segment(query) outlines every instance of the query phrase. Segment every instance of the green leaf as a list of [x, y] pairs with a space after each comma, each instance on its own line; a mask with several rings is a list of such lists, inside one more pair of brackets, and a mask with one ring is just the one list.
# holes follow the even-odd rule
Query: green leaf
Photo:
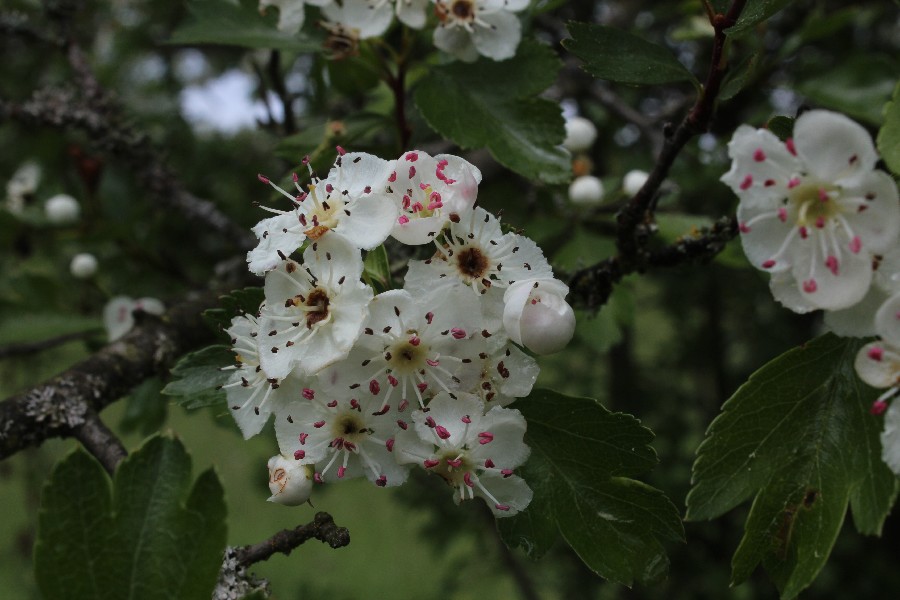
[[522, 547], [530, 557], [537, 558], [546, 552], [560, 534], [589, 568], [603, 577], [628, 585], [635, 579], [643, 583], [656, 582], [665, 576], [669, 564], [662, 542], [683, 540], [683, 530], [677, 509], [661, 491], [629, 478], [649, 471], [657, 462], [656, 454], [648, 445], [654, 435], [631, 415], [610, 412], [593, 399], [568, 397], [548, 390], [538, 390], [516, 404], [529, 423], [525, 439], [533, 452], [521, 473], [534, 491], [532, 503], [524, 513], [497, 522], [507, 545]]
[[900, 82], [894, 89], [892, 100], [886, 104], [883, 111], [884, 123], [877, 136], [877, 145], [879, 152], [890, 170], [896, 175], [900, 176]]
[[234, 290], [227, 294], [219, 297], [220, 308], [212, 308], [203, 312], [204, 319], [215, 329], [225, 329], [231, 326], [232, 317], [248, 314], [257, 314], [264, 297], [263, 287], [249, 287]]
[[699, 87], [695, 77], [665, 48], [617, 28], [599, 25], [571, 22], [567, 27], [572, 38], [562, 41], [564, 47], [585, 62], [584, 69], [595, 77], [616, 82], [632, 84], [658, 84], [682, 81], [690, 81]]
[[50, 600], [57, 598], [107, 598], [117, 575], [106, 569], [103, 559], [112, 538], [111, 499], [110, 480], [98, 462], [83, 450], [78, 449], [60, 462], [54, 470], [42, 494], [34, 559], [35, 579], [44, 597]]
[[162, 390], [162, 394], [173, 396], [177, 403], [187, 409], [192, 409], [224, 404], [226, 397], [225, 392], [219, 388], [226, 383], [232, 373], [222, 368], [234, 364], [235, 358], [230, 347], [222, 345], [213, 345], [183, 356], [171, 370], [173, 379]]
[[725, 34], [733, 35], [744, 31], [769, 18], [789, 5], [794, 0], [748, 0], [735, 25], [725, 30]]
[[133, 389], [126, 402], [125, 410], [120, 423], [121, 430], [126, 433], [138, 431], [145, 436], [157, 431], [166, 419], [167, 413], [167, 403], [161, 396], [164, 383], [157, 376], [146, 380]]
[[843, 112], [856, 119], [877, 127], [882, 124], [882, 112], [885, 104], [890, 98], [896, 83], [896, 75], [900, 70], [900, 64], [893, 58], [869, 53], [854, 55], [841, 62], [837, 67], [817, 71], [815, 75], [797, 84], [797, 90], [822, 107]]
[[859, 382], [852, 365], [862, 341], [837, 338], [829, 334], [788, 352], [762, 367], [724, 404], [722, 414], [711, 424], [694, 463], [693, 487], [687, 498], [687, 519], [713, 519], [755, 495], [742, 540], [733, 558], [733, 583], [743, 582], [761, 562], [786, 598], [792, 598], [811, 583], [825, 563], [850, 505], [857, 528], [863, 533], [878, 534], [897, 494], [897, 479], [880, 458], [880, 421], [868, 413], [877, 392]]
[[414, 95], [416, 105], [431, 128], [465, 149], [486, 147], [498, 162], [526, 177], [552, 183], [563, 183], [571, 177], [570, 154], [560, 147], [564, 137], [564, 123], [558, 103], [536, 97], [554, 81], [561, 64], [551, 49], [538, 43], [524, 41], [514, 58], [499, 62], [484, 58], [475, 63], [456, 63], [432, 68], [420, 81]]
[[726, 101], [734, 97], [752, 82], [758, 71], [763, 52], [754, 52], [745, 59], [737, 66], [729, 71], [725, 81], [722, 86], [718, 97], [720, 101]]
[[335, 146], [339, 145], [356, 150], [367, 146], [373, 134], [379, 134], [393, 125], [384, 115], [371, 112], [362, 112], [357, 114], [350, 115], [339, 121], [329, 121], [310, 125], [297, 134], [284, 138], [278, 145], [276, 152], [278, 156], [297, 163], [305, 156], [310, 156], [310, 163], [316, 171], [327, 172], [336, 158]]
[[382, 244], [376, 248], [367, 252], [364, 261], [364, 269], [363, 276], [368, 284], [375, 288], [377, 293], [388, 290], [393, 289], [393, 285], [388, 255], [385, 246]]
[[258, 0], [240, 0], [236, 3], [226, 0], [192, 0], [186, 6], [192, 17], [191, 21], [177, 28], [167, 43], [188, 45], [211, 44], [256, 48], [267, 48], [303, 52], [316, 52], [322, 48], [322, 40], [318, 37], [314, 37], [302, 32], [294, 35], [276, 30], [277, 11], [270, 9], [264, 15], [260, 13]]
[[203, 474], [191, 489], [190, 460], [180, 441], [156, 436], [118, 466], [111, 490], [109, 477], [96, 461], [79, 449], [58, 464], [43, 492], [35, 554], [35, 567], [39, 586], [45, 598], [154, 599], [209, 599], [220, 567], [226, 538], [225, 507], [222, 487], [211, 470]]
[[768, 121], [766, 127], [782, 141], [785, 141], [792, 137], [795, 119], [784, 116], [775, 116]]

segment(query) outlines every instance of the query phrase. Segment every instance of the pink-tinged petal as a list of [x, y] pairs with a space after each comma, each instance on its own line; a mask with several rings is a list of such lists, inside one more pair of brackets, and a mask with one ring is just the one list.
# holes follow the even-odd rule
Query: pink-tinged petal
[[877, 160], [877, 154], [871, 136], [862, 126], [842, 114], [824, 110], [812, 110], [804, 113], [795, 122], [793, 138], [798, 157], [806, 166], [809, 173], [825, 181], [834, 181], [872, 170]]
[[404, 244], [409, 245], [421, 245], [431, 243], [435, 240], [438, 234], [449, 221], [445, 213], [428, 217], [410, 219], [406, 215], [402, 215], [399, 220], [394, 223], [390, 232], [391, 237]]
[[890, 344], [900, 347], [900, 292], [887, 299], [875, 314], [875, 328], [878, 335], [884, 340]]
[[883, 341], [875, 341], [862, 347], [857, 354], [854, 365], [856, 372], [863, 381], [874, 388], [889, 388], [898, 385], [900, 376], [900, 348], [891, 345]]

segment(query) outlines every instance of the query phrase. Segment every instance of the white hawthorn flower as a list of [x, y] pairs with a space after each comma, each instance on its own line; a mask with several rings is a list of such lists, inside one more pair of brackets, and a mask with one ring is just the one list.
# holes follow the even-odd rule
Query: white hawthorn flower
[[812, 110], [801, 115], [795, 123], [794, 138], [783, 144], [772, 132], [740, 126], [728, 146], [733, 168], [721, 178], [739, 197], [738, 218], [744, 250], [753, 265], [772, 273], [771, 287], [776, 299], [793, 311], [802, 313], [821, 308], [831, 310], [849, 307], [864, 297], [872, 280], [872, 257], [895, 246], [900, 226], [900, 207], [896, 185], [890, 175], [873, 169], [878, 158], [869, 134], [859, 125], [842, 115], [824, 110]]
[[65, 194], [58, 194], [47, 200], [44, 206], [45, 216], [50, 223], [57, 225], [64, 225], [71, 224], [78, 221], [81, 213], [81, 207], [77, 200], [72, 196]]
[[573, 204], [585, 206], [592, 206], [602, 202], [604, 195], [604, 187], [601, 180], [595, 176], [585, 175], [574, 179], [568, 189], [568, 195], [569, 199]]
[[431, 293], [414, 295], [405, 290], [390, 290], [375, 297], [369, 305], [369, 315], [357, 345], [346, 360], [334, 365], [321, 375], [321, 381], [339, 395], [348, 393], [377, 397], [385, 406], [395, 402], [398, 410], [403, 411], [415, 400], [419, 406], [425, 406], [426, 401], [440, 391], [453, 391], [473, 384], [478, 375], [476, 362], [480, 346], [477, 340], [491, 333], [481, 329], [482, 319], [479, 303], [474, 296], [458, 288], [445, 288]]
[[309, 498], [313, 485], [313, 473], [312, 466], [281, 455], [276, 455], [269, 459], [268, 463], [269, 475], [269, 488], [272, 495], [268, 501], [291, 506], [295, 506], [305, 503]]
[[222, 370], [234, 370], [227, 382], [221, 387], [226, 391], [227, 404], [245, 440], [260, 432], [272, 414], [289, 407], [301, 399], [303, 391], [308, 384], [307, 380], [292, 374], [282, 379], [269, 377], [262, 369], [259, 358], [259, 323], [256, 317], [249, 314], [233, 318], [230, 327], [225, 330], [230, 335], [236, 364]]
[[521, 26], [518, 18], [512, 13], [526, 8], [531, 0], [435, 0], [435, 11], [438, 17], [439, 24], [434, 33], [434, 43], [436, 47], [466, 62], [473, 62], [481, 55], [497, 61], [505, 60], [514, 56], [521, 37]]
[[513, 474], [513, 470], [526, 462], [531, 449], [522, 441], [528, 424], [518, 410], [496, 406], [484, 414], [484, 403], [474, 395], [459, 392], [455, 398], [442, 392], [431, 401], [427, 411], [420, 410], [413, 412], [414, 427], [398, 432], [394, 451], [399, 462], [416, 464], [441, 477], [453, 488], [453, 498], [456, 503], [479, 496], [484, 499], [496, 517], [512, 516], [525, 509], [532, 499], [533, 493], [524, 480]]
[[75, 277], [79, 279], [88, 279], [92, 277], [97, 273], [98, 267], [98, 262], [95, 256], [89, 253], [79, 253], [74, 256], [70, 263], [70, 273]]
[[572, 152], [581, 152], [590, 149], [597, 137], [597, 129], [593, 122], [583, 117], [575, 116], [566, 120], [565, 125], [566, 136], [562, 145]]
[[303, 265], [287, 258], [266, 275], [264, 290], [266, 300], [260, 310], [259, 357], [263, 371], [270, 377], [283, 379], [296, 368], [303, 375], [313, 375], [323, 368], [346, 357], [359, 335], [368, 311], [368, 304], [373, 295], [372, 289], [360, 281], [363, 266], [360, 251], [340, 236], [330, 235], [310, 245], [303, 254]]
[[503, 320], [504, 328], [511, 339], [538, 354], [549, 354], [562, 350], [572, 338], [575, 328], [575, 318], [573, 309], [565, 300], [569, 287], [555, 279], [549, 278], [518, 281], [509, 287], [504, 295], [504, 306]]
[[632, 196], [636, 195], [646, 182], [649, 177], [647, 172], [640, 170], [631, 170], [624, 176], [622, 186], [623, 190], [627, 195]]
[[357, 40], [361, 40], [380, 36], [386, 32], [393, 20], [393, 12], [389, 4], [385, 2], [374, 4], [367, 0], [336, 0], [323, 6], [322, 12], [328, 21], [330, 27], [338, 27], [350, 34]]
[[380, 399], [367, 394], [337, 398], [309, 388], [304, 390], [300, 401], [280, 412], [276, 421], [276, 433], [281, 451], [285, 456], [293, 456], [295, 460], [316, 463], [314, 480], [321, 483], [329, 479], [341, 480], [364, 476], [380, 487], [401, 485], [407, 478], [409, 469], [398, 464], [392, 454], [395, 434], [399, 430], [396, 413]]
[[292, 195], [261, 175], [260, 180], [276, 189], [290, 201], [292, 207], [286, 211], [270, 208], [265, 208], [278, 216], [265, 219], [252, 228], [260, 242], [257, 247], [249, 252], [247, 258], [250, 270], [260, 275], [276, 267], [283, 256], [288, 256], [303, 244], [307, 239], [315, 241], [332, 234], [343, 238], [357, 248], [369, 250], [376, 247], [388, 237], [397, 217], [397, 209], [393, 201], [384, 193], [388, 178], [393, 171], [393, 163], [365, 153], [352, 153], [339, 156], [325, 179], [313, 178], [306, 191], [301, 188], [298, 177], [294, 176], [297, 195]]
[[399, 214], [391, 232], [392, 237], [405, 244], [418, 245], [429, 243], [450, 221], [471, 212], [477, 197], [477, 189], [482, 177], [478, 169], [460, 157], [449, 155], [440, 155], [433, 157], [424, 152], [415, 150], [405, 153], [396, 163], [396, 170], [389, 176], [389, 193], [399, 208]]
[[135, 322], [133, 314], [136, 310], [155, 315], [162, 315], [165, 311], [163, 303], [157, 299], [148, 297], [140, 298], [136, 300], [126, 296], [117, 296], [110, 299], [104, 307], [103, 312], [103, 322], [110, 342], [117, 340], [122, 337], [134, 327]]
[[279, 19], [277, 25], [277, 30], [291, 34], [296, 34], [303, 25], [305, 18], [305, 4], [322, 7], [334, 0], [260, 0], [259, 5], [259, 10], [261, 14], [265, 14], [267, 8], [273, 6], [278, 8], [279, 14]]
[[876, 334], [875, 315], [879, 308], [895, 293], [900, 292], [900, 243], [895, 248], [882, 255], [875, 256], [873, 260], [874, 272], [873, 283], [864, 297], [857, 303], [847, 308], [833, 311], [826, 311], [824, 317], [825, 324], [833, 332], [842, 337], [868, 337]]

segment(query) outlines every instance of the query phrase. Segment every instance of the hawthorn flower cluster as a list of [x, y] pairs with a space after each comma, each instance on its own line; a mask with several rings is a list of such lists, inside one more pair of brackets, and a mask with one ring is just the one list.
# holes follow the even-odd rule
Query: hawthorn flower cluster
[[900, 200], [896, 183], [890, 175], [874, 168], [879, 156], [866, 129], [839, 113], [813, 109], [796, 119], [793, 138], [782, 142], [769, 131], [741, 125], [728, 146], [733, 166], [721, 179], [733, 189], [740, 199], [737, 213], [743, 248], [752, 265], [771, 273], [770, 287], [776, 300], [797, 313], [825, 309], [825, 323], [837, 335], [859, 337], [878, 335], [880, 339], [862, 347], [855, 361], [856, 372], [866, 384], [886, 390], [873, 404], [872, 413], [885, 415], [885, 428], [882, 436], [883, 460], [900, 475], [900, 404], [888, 402], [900, 391]]
[[[402, 485], [413, 467], [441, 476], [451, 487], [456, 502], [481, 496], [498, 517], [516, 514], [529, 504], [533, 492], [515, 472], [528, 458], [525, 418], [509, 404], [530, 393], [539, 371], [536, 361], [519, 346], [538, 354], [560, 351], [574, 333], [574, 313], [564, 299], [569, 289], [555, 278], [540, 248], [526, 236], [504, 231], [497, 217], [475, 205], [481, 172], [461, 157], [410, 151], [394, 161], [338, 149], [339, 156], [326, 176], [301, 184], [297, 175], [290, 193], [263, 176], [259, 178], [286, 198], [282, 208], [266, 208], [272, 214], [252, 228], [260, 242], [248, 255], [249, 270], [264, 277], [264, 300], [256, 313], [235, 317], [228, 328], [236, 360], [225, 388], [229, 409], [246, 439], [259, 433], [272, 417], [281, 454], [269, 460], [271, 501], [292, 505], [305, 503], [314, 484], [363, 477], [380, 487]], [[423, 247], [425, 260], [410, 260], [403, 288], [374, 291], [362, 254], [378, 248], [388, 237], [407, 245]]]
[[435, 46], [463, 61], [473, 62], [481, 55], [498, 61], [513, 57], [521, 38], [521, 24], [515, 13], [527, 8], [531, 0], [260, 0], [260, 11], [264, 12], [271, 6], [279, 10], [278, 30], [296, 34], [305, 22], [305, 5], [319, 7], [324, 20], [319, 25], [330, 34], [326, 44], [337, 58], [354, 53], [361, 40], [382, 36], [393, 23], [395, 16], [404, 26], [414, 29], [422, 29], [429, 25], [428, 13], [436, 16], [433, 38]]

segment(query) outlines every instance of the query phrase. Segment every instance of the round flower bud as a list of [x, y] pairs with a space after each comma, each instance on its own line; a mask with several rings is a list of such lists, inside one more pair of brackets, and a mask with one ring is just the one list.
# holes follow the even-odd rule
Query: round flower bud
[[74, 256], [70, 264], [70, 273], [75, 277], [79, 279], [87, 279], [93, 277], [96, 273], [98, 269], [98, 262], [95, 256], [89, 253], [80, 253]]
[[550, 354], [563, 349], [573, 337], [575, 326], [574, 310], [563, 300], [569, 288], [557, 279], [531, 279], [517, 281], [508, 287], [504, 295], [503, 326], [510, 338], [515, 342], [526, 347], [537, 354]]
[[296, 506], [304, 503], [309, 499], [313, 485], [313, 470], [312, 465], [302, 464], [291, 458], [287, 458], [282, 455], [276, 455], [269, 459], [268, 463], [269, 475], [269, 488], [272, 494], [268, 501], [283, 504], [289, 506]]
[[580, 152], [589, 149], [594, 142], [597, 136], [597, 130], [594, 124], [586, 118], [576, 116], [567, 120], [565, 124], [566, 136], [563, 142], [564, 147], [573, 152]]
[[568, 192], [570, 201], [574, 204], [589, 206], [597, 204], [602, 201], [604, 194], [603, 184], [599, 178], [589, 175], [584, 175], [573, 180], [569, 187]]
[[630, 196], [634, 196], [643, 186], [649, 177], [649, 173], [639, 170], [630, 170], [624, 177], [622, 185], [623, 191]]
[[71, 196], [64, 194], [59, 194], [47, 200], [44, 207], [46, 218], [52, 223], [56, 225], [64, 225], [73, 223], [79, 219], [81, 210], [80, 205], [76, 199]]

